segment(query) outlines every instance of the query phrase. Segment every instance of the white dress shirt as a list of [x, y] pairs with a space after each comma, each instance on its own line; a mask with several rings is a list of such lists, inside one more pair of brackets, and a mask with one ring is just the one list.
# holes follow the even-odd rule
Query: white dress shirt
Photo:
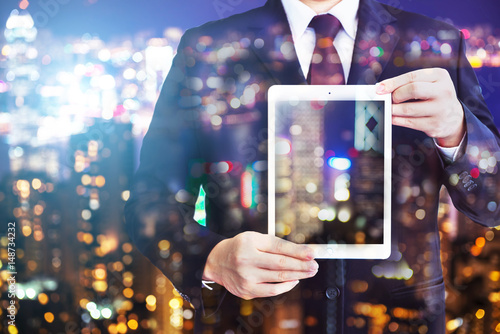
[[[281, 0], [287, 17], [299, 63], [305, 78], [307, 77], [316, 41], [314, 29], [308, 26], [314, 16], [322, 14], [330, 14], [336, 17], [340, 22], [342, 26], [335, 38], [333, 43], [339, 55], [341, 61], [344, 74], [345, 82], [347, 82], [351, 66], [355, 39], [358, 26], [358, 20], [357, 13], [359, 6], [359, 0], [343, 0], [325, 13], [318, 14], [308, 6], [299, 0]], [[465, 135], [459, 146], [447, 148], [441, 147], [435, 143], [440, 153], [447, 162], [452, 162], [457, 159], [458, 149], [464, 142]]]
[[[299, 0], [282, 0], [282, 2], [290, 27], [299, 63], [305, 77], [307, 77], [316, 41], [315, 33], [313, 28], [308, 27], [313, 17], [319, 15], [308, 6]], [[322, 14], [328, 13], [336, 17], [340, 22], [342, 26], [334, 40], [334, 45], [339, 55], [343, 68], [345, 81], [347, 81], [351, 65], [355, 39], [358, 24], [357, 13], [359, 5], [359, 0], [346, 0], [339, 3], [327, 12]]]

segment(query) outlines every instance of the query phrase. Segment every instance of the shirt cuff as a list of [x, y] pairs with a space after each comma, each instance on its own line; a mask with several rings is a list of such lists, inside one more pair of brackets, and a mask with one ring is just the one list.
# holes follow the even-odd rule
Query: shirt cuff
[[447, 163], [452, 163], [458, 159], [459, 152], [463, 151], [461, 149], [465, 141], [466, 133], [465, 133], [461, 140], [461, 141], [458, 146], [452, 147], [442, 147], [436, 143], [438, 142], [433, 138], [435, 144], [441, 155]]
[[213, 287], [210, 286], [210, 284], [214, 284], [216, 282], [212, 281], [202, 280], [202, 287], [205, 288], [210, 289], [208, 290], [213, 290]]

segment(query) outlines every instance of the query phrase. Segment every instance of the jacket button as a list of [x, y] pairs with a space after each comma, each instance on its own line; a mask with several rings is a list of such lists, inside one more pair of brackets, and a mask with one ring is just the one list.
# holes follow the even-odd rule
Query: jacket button
[[326, 297], [331, 300], [335, 300], [336, 299], [340, 296], [340, 292], [339, 288], [335, 287], [328, 287], [326, 291]]

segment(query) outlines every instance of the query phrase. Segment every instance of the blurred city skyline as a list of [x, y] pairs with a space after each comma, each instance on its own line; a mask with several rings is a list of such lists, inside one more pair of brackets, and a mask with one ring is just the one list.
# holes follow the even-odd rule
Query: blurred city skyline
[[[50, 30], [56, 37], [73, 36], [80, 36], [86, 33], [97, 36], [105, 41], [117, 37], [130, 36], [140, 32], [148, 31], [153, 35], [160, 35], [165, 28], [175, 26], [184, 30], [211, 21], [223, 18], [264, 5], [265, 0], [252, 0], [248, 1], [238, 0], [190, 0], [186, 1], [150, 0], [141, 2], [130, 0], [39, 0], [35, 1], [19, 0], [4, 0], [0, 6], [0, 22], [5, 22], [12, 10], [20, 6], [28, 7], [35, 21], [36, 26]], [[500, 11], [500, 2], [493, 0], [479, 0], [474, 2], [445, 0], [446, 1], [420, 0], [381, 0], [379, 1], [404, 10], [414, 12], [452, 23], [459, 28], [481, 24], [487, 22], [494, 29], [500, 29], [500, 21], [497, 16]]]

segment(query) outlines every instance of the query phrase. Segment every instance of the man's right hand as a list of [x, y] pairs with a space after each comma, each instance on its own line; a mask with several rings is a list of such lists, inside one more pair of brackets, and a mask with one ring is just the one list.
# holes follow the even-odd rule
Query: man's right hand
[[203, 279], [213, 281], [223, 286], [234, 295], [247, 300], [260, 297], [269, 297], [281, 294], [290, 290], [298, 284], [299, 280], [314, 276], [317, 272], [319, 266], [314, 259], [313, 250], [306, 246], [293, 243], [274, 236], [255, 232], [243, 232], [232, 238], [223, 240], [214, 247], [208, 256], [203, 275]]

